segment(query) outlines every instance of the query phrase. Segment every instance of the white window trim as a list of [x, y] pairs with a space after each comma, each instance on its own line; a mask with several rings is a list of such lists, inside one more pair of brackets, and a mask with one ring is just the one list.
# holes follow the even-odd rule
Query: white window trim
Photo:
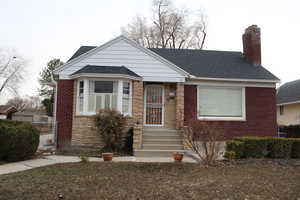
[[[197, 89], [197, 117], [199, 120], [203, 120], [220, 121], [246, 121], [246, 100], [245, 87], [225, 87], [217, 86], [219, 87], [209, 86], [199, 86], [198, 84]], [[228, 89], [232, 89], [241, 88], [242, 90], [242, 117], [224, 117], [226, 116], [218, 117], [207, 117], [199, 116], [199, 89], [202, 88], [217, 88]]]
[[[89, 81], [118, 81], [118, 91], [117, 106], [117, 110], [124, 115], [132, 116], [132, 81], [130, 80], [117, 79], [97, 78], [79, 78], [81, 79], [77, 79], [77, 83], [76, 106], [76, 115], [84, 115], [89, 116], [94, 115], [97, 113], [95, 112], [88, 112], [88, 103], [89, 93], [88, 95], [89, 89]], [[129, 106], [129, 113], [123, 113], [122, 109], [123, 97], [123, 81], [129, 82], [130, 84]], [[84, 95], [83, 104], [83, 110], [81, 113], [79, 110], [79, 87], [80, 81], [84, 81], [84, 90], [83, 97]]]

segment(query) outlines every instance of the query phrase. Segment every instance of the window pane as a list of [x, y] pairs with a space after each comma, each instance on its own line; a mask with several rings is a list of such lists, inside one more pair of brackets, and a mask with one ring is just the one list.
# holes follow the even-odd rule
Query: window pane
[[83, 97], [79, 97], [79, 112], [83, 112]]
[[88, 106], [88, 112], [94, 112], [95, 110], [95, 96], [93, 95], [89, 95]]
[[106, 109], [111, 108], [111, 95], [105, 95], [105, 99], [104, 108]]
[[112, 99], [112, 107], [113, 109], [117, 109], [117, 94], [113, 94]]
[[199, 88], [198, 90], [199, 106], [199, 111], [200, 116], [223, 117], [242, 117], [242, 89], [240, 88], [236, 89], [236, 88], [232, 89], [224, 88]]
[[97, 94], [96, 99], [96, 111], [95, 109], [96, 113], [99, 109], [103, 108], [102, 103], [102, 96], [99, 95], [99, 97]]
[[95, 93], [113, 93], [113, 82], [111, 81], [95, 81], [94, 90]]
[[123, 98], [123, 102], [122, 107], [123, 105], [122, 109], [122, 112], [125, 113], [129, 113], [129, 99]]
[[89, 90], [88, 111], [91, 112], [96, 112], [100, 109], [109, 108], [117, 108], [118, 81], [96, 81], [90, 80], [89, 83]]
[[125, 94], [129, 95], [130, 91], [130, 83], [128, 82], [123, 82], [123, 94]]
[[79, 85], [78, 100], [78, 106], [79, 104], [78, 109], [79, 112], [83, 112], [83, 108], [84, 98], [83, 94], [84, 92], [84, 81], [79, 81]]

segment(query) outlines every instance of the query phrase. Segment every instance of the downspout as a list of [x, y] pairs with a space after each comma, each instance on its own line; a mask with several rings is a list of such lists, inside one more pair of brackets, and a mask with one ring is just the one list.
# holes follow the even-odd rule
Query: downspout
[[54, 97], [53, 118], [52, 125], [53, 127], [52, 132], [54, 136], [55, 144], [56, 149], [58, 146], [58, 134], [57, 136], [58, 132], [58, 124], [56, 119], [57, 107], [57, 89], [58, 84], [54, 77], [53, 73], [51, 77], [54, 89]]

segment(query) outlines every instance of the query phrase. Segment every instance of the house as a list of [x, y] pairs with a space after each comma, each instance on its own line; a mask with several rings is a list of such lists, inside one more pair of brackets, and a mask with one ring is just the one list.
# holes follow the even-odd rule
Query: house
[[14, 106], [6, 105], [0, 105], [0, 119], [12, 119], [12, 114], [16, 112], [17, 112], [17, 110]]
[[56, 105], [56, 119], [58, 123], [58, 147], [63, 148], [71, 145], [73, 146], [98, 147], [102, 145], [101, 141], [93, 129], [92, 117], [99, 108], [115, 108], [125, 115], [131, 116], [134, 126], [134, 155], [147, 156], [149, 152], [158, 155], [184, 149], [179, 130], [182, 125], [183, 120], [204, 120], [215, 124], [223, 130], [228, 139], [237, 136], [276, 136], [276, 84], [280, 80], [261, 65], [260, 29], [255, 24], [246, 29], [243, 35], [243, 46], [244, 52], [218, 51], [182, 49], [148, 49], [141, 46], [124, 36], [120, 36], [100, 46], [83, 46], [78, 49], [68, 62], [54, 71], [57, 80]]
[[288, 82], [279, 87], [277, 91], [277, 119], [278, 125], [295, 125], [300, 124], [300, 79], [294, 81]]

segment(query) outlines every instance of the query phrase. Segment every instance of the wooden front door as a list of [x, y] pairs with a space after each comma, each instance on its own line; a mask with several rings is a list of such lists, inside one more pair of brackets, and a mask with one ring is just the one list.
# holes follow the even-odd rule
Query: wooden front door
[[164, 86], [162, 85], [146, 85], [145, 90], [145, 125], [154, 126], [162, 126], [163, 124], [164, 100]]

